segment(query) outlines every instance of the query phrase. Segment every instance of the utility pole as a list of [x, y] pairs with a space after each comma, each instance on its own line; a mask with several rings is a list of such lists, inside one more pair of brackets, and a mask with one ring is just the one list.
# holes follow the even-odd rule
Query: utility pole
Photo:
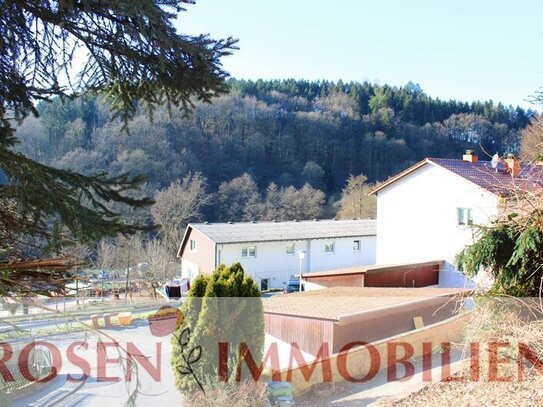
[[76, 303], [76, 305], [79, 305], [79, 292], [78, 281], [78, 277], [76, 274], [75, 281]]
[[128, 300], [128, 294], [129, 282], [130, 264], [130, 242], [129, 240], [128, 249], [127, 267], [126, 274], [125, 295], [125, 302], [129, 301]]
[[299, 290], [301, 293], [302, 289], [302, 280], [303, 282], [302, 274], [303, 270], [302, 266], [305, 256], [306, 251], [300, 250], [298, 254], [299, 258]]
[[164, 277], [167, 282], [168, 278], [168, 233], [165, 233], [163, 242], [164, 248], [164, 257], [165, 255], [164, 262]]

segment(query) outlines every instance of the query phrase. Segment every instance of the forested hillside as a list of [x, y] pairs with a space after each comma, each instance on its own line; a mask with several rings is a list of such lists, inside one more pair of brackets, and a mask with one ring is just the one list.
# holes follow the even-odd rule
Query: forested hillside
[[[202, 209], [207, 220], [236, 220], [253, 218], [334, 216], [336, 208], [331, 203], [339, 198], [349, 175], [365, 174], [369, 183], [381, 181], [426, 156], [458, 158], [466, 148], [476, 149], [481, 155], [518, 151], [519, 131], [527, 125], [532, 112], [488, 102], [470, 104], [458, 101], [443, 101], [428, 97], [418, 85], [410, 83], [400, 88], [367, 83], [311, 82], [298, 80], [266, 81], [249, 81], [230, 79], [231, 94], [214, 99], [212, 104], [194, 101], [193, 115], [184, 116], [173, 107], [154, 110], [152, 123], [141, 105], [141, 111], [129, 125], [129, 132], [123, 132], [123, 122], [114, 119], [106, 101], [99, 97], [39, 104], [40, 119], [28, 118], [18, 130], [17, 135], [21, 140], [20, 151], [45, 163], [89, 174], [103, 172], [113, 175], [142, 172], [149, 178], [144, 192], [150, 195], [191, 173], [200, 173], [206, 181], [206, 192], [214, 194], [211, 204]], [[286, 207], [280, 214], [266, 201], [282, 199], [287, 206], [296, 200], [301, 202], [296, 212]], [[311, 208], [302, 206], [312, 196]], [[316, 188], [324, 192], [316, 197]], [[242, 204], [231, 210], [234, 202]]]

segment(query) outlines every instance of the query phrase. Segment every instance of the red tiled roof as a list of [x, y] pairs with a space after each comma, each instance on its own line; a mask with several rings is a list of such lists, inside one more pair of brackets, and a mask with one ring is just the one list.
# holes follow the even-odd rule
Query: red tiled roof
[[386, 181], [371, 191], [371, 194], [375, 193], [423, 166], [427, 164], [432, 164], [437, 165], [454, 173], [464, 178], [480, 187], [500, 196], [508, 196], [518, 192], [536, 192], [543, 190], [543, 167], [526, 164], [521, 164], [520, 174], [515, 178], [500, 165], [498, 169], [492, 168], [490, 161], [479, 161], [475, 163], [457, 159], [431, 158], [427, 158]]
[[497, 169], [492, 168], [490, 161], [480, 161], [473, 163], [462, 160], [449, 159], [429, 158], [430, 161], [461, 176], [483, 188], [498, 195], [506, 196], [516, 192], [524, 191], [533, 192], [540, 190], [543, 186], [543, 167], [539, 166], [534, 166], [526, 164], [521, 166], [520, 172], [518, 176], [514, 177], [502, 167]]

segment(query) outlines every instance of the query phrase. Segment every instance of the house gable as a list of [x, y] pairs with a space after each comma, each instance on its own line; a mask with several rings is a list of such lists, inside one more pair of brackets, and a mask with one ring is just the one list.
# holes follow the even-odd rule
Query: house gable
[[543, 167], [539, 166], [534, 166], [526, 164], [521, 166], [517, 174], [513, 177], [510, 171], [502, 168], [494, 168], [491, 162], [485, 161], [477, 161], [473, 162], [469, 161], [453, 159], [431, 158], [426, 158], [396, 175], [390, 178], [373, 189], [369, 194], [375, 194], [387, 188], [411, 174], [415, 173], [422, 168], [428, 165], [433, 165], [444, 169], [468, 182], [497, 196], [504, 197], [520, 192], [528, 192], [541, 191], [543, 188]]
[[216, 268], [216, 244], [207, 236], [198, 230], [189, 226], [186, 229], [177, 257], [182, 259], [182, 269], [186, 268], [183, 262], [198, 270], [193, 270], [193, 274], [197, 272], [208, 274]]
[[458, 211], [462, 208], [467, 208], [472, 210], [474, 224], [485, 224], [497, 215], [499, 197], [492, 193], [438, 165], [427, 163], [406, 174], [378, 192], [377, 255], [377, 264], [389, 263], [420, 262], [437, 259], [453, 260], [456, 254], [464, 248], [466, 244], [473, 243], [473, 232], [471, 228], [458, 224]]

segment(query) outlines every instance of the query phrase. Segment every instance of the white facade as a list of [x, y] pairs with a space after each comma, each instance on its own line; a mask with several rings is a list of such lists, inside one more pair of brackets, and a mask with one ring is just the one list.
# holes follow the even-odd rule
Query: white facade
[[[353, 219], [351, 220], [326, 220], [310, 221], [211, 223], [189, 224], [178, 251], [178, 256], [181, 260], [182, 276], [192, 279], [199, 274], [210, 274], [221, 264], [230, 265], [239, 261], [246, 272], [251, 275], [261, 290], [276, 288], [283, 288], [288, 281], [301, 271], [305, 273], [369, 265], [375, 264], [376, 246], [376, 221], [372, 219]], [[299, 252], [305, 253], [301, 262]]]
[[440, 285], [457, 285], [465, 280], [452, 273], [455, 256], [466, 246], [474, 242], [476, 229], [467, 225], [462, 225], [459, 217], [466, 217], [468, 211], [474, 225], [487, 224], [497, 216], [500, 198], [459, 175], [432, 163], [428, 163], [377, 191], [377, 245], [376, 264], [412, 263], [439, 260], [445, 260], [447, 265], [440, 278]]
[[[217, 245], [217, 263], [229, 265], [235, 262], [240, 262], [246, 272], [250, 273], [262, 289], [263, 279], [269, 288], [283, 288], [285, 283], [299, 273], [300, 267], [299, 251], [304, 251], [305, 255], [301, 263], [302, 273], [307, 273], [332, 269], [375, 264], [375, 254], [376, 240], [375, 236], [363, 236], [347, 238], [299, 240], [293, 241], [260, 242], [247, 244], [242, 243]], [[255, 248], [255, 257], [244, 256], [250, 246]], [[333, 245], [333, 251], [326, 251], [326, 246]], [[292, 253], [292, 243], [295, 247]]]

